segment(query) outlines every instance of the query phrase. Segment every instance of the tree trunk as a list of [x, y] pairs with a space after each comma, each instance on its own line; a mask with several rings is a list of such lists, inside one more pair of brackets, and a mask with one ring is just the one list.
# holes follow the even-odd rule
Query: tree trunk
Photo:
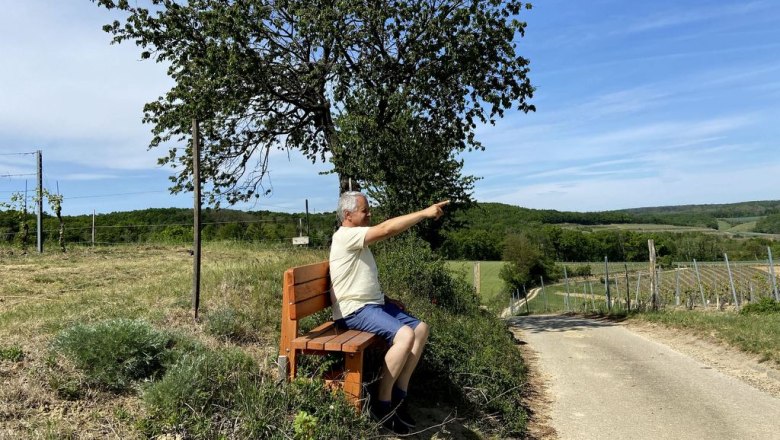
[[345, 175], [339, 174], [339, 194], [343, 193], [347, 191], [361, 191], [361, 188], [359, 184], [355, 179]]

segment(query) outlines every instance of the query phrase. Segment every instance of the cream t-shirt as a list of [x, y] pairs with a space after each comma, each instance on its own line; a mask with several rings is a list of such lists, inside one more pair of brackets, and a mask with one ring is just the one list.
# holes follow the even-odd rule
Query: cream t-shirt
[[341, 319], [368, 304], [384, 304], [384, 295], [379, 287], [378, 274], [375, 260], [369, 248], [364, 243], [369, 227], [346, 227], [342, 226], [333, 234], [329, 260], [332, 289], [331, 294], [333, 315], [334, 319]]

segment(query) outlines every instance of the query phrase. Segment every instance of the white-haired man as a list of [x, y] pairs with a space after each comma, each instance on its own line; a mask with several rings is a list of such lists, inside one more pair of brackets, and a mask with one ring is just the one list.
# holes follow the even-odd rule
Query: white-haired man
[[376, 263], [368, 246], [403, 232], [425, 219], [439, 219], [449, 201], [441, 202], [419, 211], [390, 219], [371, 227], [371, 214], [367, 198], [361, 192], [344, 192], [339, 199], [338, 214], [342, 225], [333, 236], [329, 259], [332, 285], [333, 318], [344, 327], [375, 333], [386, 339], [390, 347], [385, 356], [377, 394], [371, 405], [371, 413], [387, 427], [399, 434], [406, 434], [415, 423], [406, 410], [404, 403], [410, 378], [420, 359], [429, 335], [429, 326], [406, 312], [403, 304], [384, 295], [379, 285]]

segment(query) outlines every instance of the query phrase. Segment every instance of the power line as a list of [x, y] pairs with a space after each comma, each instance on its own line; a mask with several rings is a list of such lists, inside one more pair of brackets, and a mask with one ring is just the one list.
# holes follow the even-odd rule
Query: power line
[[33, 155], [37, 153], [35, 152], [23, 152], [21, 153], [4, 153], [0, 154], [0, 156], [4, 156], [21, 155]]
[[85, 196], [65, 197], [62, 199], [67, 200], [75, 199], [94, 198], [111, 197], [115, 196], [132, 195], [138, 194], [159, 193], [164, 193], [168, 191], [159, 190], [157, 191], [147, 191], [135, 192], [119, 193], [111, 194], [91, 195]]
[[31, 176], [35, 176], [38, 174], [32, 173], [28, 174], [0, 174], [0, 178], [7, 177], [12, 177]]

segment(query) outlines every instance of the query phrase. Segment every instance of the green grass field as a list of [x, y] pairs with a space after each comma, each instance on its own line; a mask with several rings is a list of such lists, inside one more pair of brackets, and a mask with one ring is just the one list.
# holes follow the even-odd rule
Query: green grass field
[[586, 230], [596, 231], [601, 230], [626, 230], [642, 232], [713, 232], [713, 229], [700, 227], [656, 224], [638, 224], [628, 223], [626, 224], [589, 225], [588, 226], [568, 224], [562, 224], [558, 226], [566, 228]]
[[[484, 261], [479, 262], [480, 268], [480, 296], [485, 300], [489, 300], [506, 292], [506, 289], [503, 282], [499, 277], [499, 273], [505, 262], [499, 261]], [[453, 272], [464, 275], [468, 282], [474, 285], [474, 265], [478, 262], [469, 261], [448, 261], [447, 265]]]
[[729, 232], [753, 232], [755, 228], [757, 222], [755, 221], [750, 221], [743, 223], [738, 224], [726, 230]]
[[[247, 243], [204, 243], [199, 319], [193, 320], [192, 293], [193, 260], [188, 246], [135, 245], [91, 248], [73, 247], [66, 252], [22, 255], [17, 249], [0, 246], [0, 438], [306, 438], [296, 435], [294, 422], [302, 412], [319, 420], [316, 438], [376, 438], [379, 434], [367, 413], [357, 413], [340, 397], [317, 382], [298, 380], [286, 385], [278, 381], [276, 364], [281, 313], [282, 274], [286, 268], [326, 260], [328, 251], [289, 248]], [[453, 282], [452, 297], [470, 299], [455, 315], [451, 304], [436, 307], [424, 296], [414, 296], [417, 281], [434, 272], [418, 272], [406, 278], [405, 264], [419, 259], [396, 255], [409, 250], [402, 246], [377, 258], [380, 264], [389, 264], [396, 272], [384, 270], [385, 281], [406, 287], [400, 296], [437, 330], [423, 361], [426, 368], [417, 374], [427, 393], [417, 401], [442, 409], [442, 418], [456, 438], [481, 438], [480, 432], [501, 437], [522, 437], [527, 419], [520, 401], [524, 379], [524, 362], [500, 322], [475, 307], [469, 290]], [[100, 378], [106, 363], [134, 373], [138, 359], [158, 359], [157, 373], [125, 380], [116, 374], [109, 383]], [[453, 399], [452, 390], [465, 387], [478, 391], [474, 401]], [[328, 317], [326, 312], [305, 318], [303, 325], [312, 327]], [[469, 413], [454, 420], [446, 414], [458, 411], [459, 405], [468, 405]], [[430, 378], [446, 377], [455, 364], [460, 375], [438, 383]], [[300, 367], [314, 376], [319, 364], [310, 360]], [[96, 352], [102, 362], [82, 363]], [[130, 363], [120, 354], [132, 350], [136, 347]], [[153, 345], [162, 351], [144, 351]]]

